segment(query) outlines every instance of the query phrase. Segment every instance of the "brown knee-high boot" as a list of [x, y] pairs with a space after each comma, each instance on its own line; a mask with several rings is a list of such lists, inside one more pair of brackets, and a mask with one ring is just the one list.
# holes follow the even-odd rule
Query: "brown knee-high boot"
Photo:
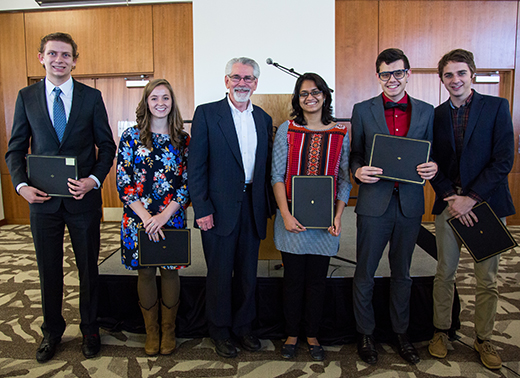
[[145, 353], [151, 356], [156, 355], [159, 351], [160, 342], [159, 325], [158, 320], [159, 304], [158, 300], [151, 308], [147, 309], [141, 306], [141, 303], [139, 303], [143, 316], [145, 324], [146, 332]]
[[175, 305], [169, 308], [161, 301], [161, 331], [162, 335], [160, 347], [160, 354], [164, 355], [168, 355], [172, 353], [176, 347], [175, 330], [176, 325], [175, 324], [178, 309], [179, 305], [179, 301]]

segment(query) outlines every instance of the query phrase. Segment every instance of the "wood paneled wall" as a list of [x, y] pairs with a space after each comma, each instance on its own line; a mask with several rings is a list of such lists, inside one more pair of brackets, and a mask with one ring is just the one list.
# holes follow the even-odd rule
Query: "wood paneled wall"
[[[10, 135], [17, 92], [31, 81], [44, 77], [45, 72], [39, 63], [37, 56], [41, 37], [52, 32], [60, 31], [70, 33], [78, 44], [79, 58], [72, 77], [102, 91], [114, 137], [118, 144], [117, 121], [135, 120], [135, 110], [142, 94], [142, 88], [126, 88], [124, 78], [144, 74], [151, 78], [166, 78], [173, 86], [183, 118], [191, 119], [194, 108], [192, 3], [172, 3], [170, 4], [80, 8], [69, 10], [0, 13], [0, 49], [0, 118], [2, 123], [0, 139], [0, 154], [4, 157]], [[29, 210], [26, 201], [15, 193], [4, 159], [0, 159], [0, 165], [5, 216], [8, 223], [29, 223]], [[102, 188], [104, 207], [121, 207], [115, 185], [115, 171], [114, 166]]]
[[29, 77], [40, 77], [46, 75], [36, 57], [39, 49], [40, 39], [45, 35], [58, 31], [66, 32], [72, 35], [78, 46], [79, 58], [74, 75], [100, 75], [152, 73], [154, 69], [153, 52], [153, 33], [152, 6], [121, 6], [115, 7], [88, 8], [68, 10], [26, 12], [25, 17], [27, 68]]
[[3, 104], [2, 110], [3, 116], [1, 120], [0, 156], [1, 154], [0, 165], [2, 190], [5, 219], [10, 223], [28, 223], [29, 215], [29, 207], [26, 201], [16, 193], [11, 182], [11, 178], [8, 172], [4, 157], [11, 132], [15, 104], [18, 90], [27, 85], [28, 81], [27, 77], [25, 49], [24, 13], [0, 13], [0, 55], [0, 72], [1, 90], [0, 94]]
[[[515, 131], [515, 164], [509, 178], [513, 198], [518, 214], [507, 218], [510, 224], [520, 224], [520, 166], [518, 156], [518, 143], [520, 127], [520, 54], [517, 47], [520, 39], [520, 29], [517, 25], [520, 18], [518, 1], [444, 1], [336, 0], [336, 116], [349, 118], [354, 104], [379, 94], [381, 90], [375, 76], [375, 60], [379, 52], [390, 47], [401, 48], [408, 56], [412, 69], [412, 75], [406, 90], [413, 96], [437, 106], [448, 98], [448, 94], [438, 77], [436, 70], [438, 60], [447, 52], [455, 48], [463, 48], [473, 52], [478, 70], [500, 70], [501, 85], [474, 84], [474, 88], [481, 93], [505, 97], [510, 101]], [[434, 201], [434, 192], [428, 183], [425, 187], [426, 209], [423, 221], [432, 221], [431, 209]], [[357, 194], [357, 187], [352, 193]]]

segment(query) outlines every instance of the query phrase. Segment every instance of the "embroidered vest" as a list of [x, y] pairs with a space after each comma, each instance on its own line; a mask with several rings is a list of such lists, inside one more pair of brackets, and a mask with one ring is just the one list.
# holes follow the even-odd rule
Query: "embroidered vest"
[[287, 167], [285, 177], [285, 183], [287, 198], [291, 202], [292, 190], [292, 176], [297, 175], [329, 175], [334, 177], [334, 198], [336, 198], [336, 185], [339, 168], [343, 140], [347, 132], [346, 126], [339, 124], [332, 128], [324, 131], [309, 130], [291, 120], [289, 124], [287, 135], [288, 150], [287, 159]]

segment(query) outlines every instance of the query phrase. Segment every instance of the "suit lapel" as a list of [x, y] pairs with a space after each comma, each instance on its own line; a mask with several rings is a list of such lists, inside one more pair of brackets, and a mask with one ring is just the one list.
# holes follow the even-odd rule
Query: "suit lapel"
[[439, 121], [436, 120], [434, 124], [435, 125], [444, 129], [444, 133], [448, 136], [453, 153], [456, 151], [455, 144], [454, 136], [452, 119], [450, 102], [449, 98], [446, 102], [440, 105], [438, 112]]
[[38, 83], [38, 85], [36, 93], [37, 101], [40, 113], [44, 115], [43, 118], [44, 127], [48, 129], [48, 131], [59, 145], [59, 140], [51, 120], [50, 117], [47, 102], [47, 98], [45, 84], [45, 80], [43, 80]]
[[227, 98], [221, 101], [221, 105], [218, 114], [219, 118], [217, 122], [223, 134], [229, 145], [232, 152], [240, 166], [243, 168], [242, 156], [241, 155], [238, 138], [231, 111]]
[[371, 109], [373, 116], [375, 120], [380, 133], [389, 134], [389, 131], [386, 122], [384, 111], [384, 107], [383, 102], [382, 95], [375, 97], [372, 101]]
[[62, 143], [64, 143], [71, 132], [71, 130], [77, 119], [80, 113], [80, 110], [82, 106], [84, 98], [83, 89], [79, 83], [73, 79], [73, 94], [71, 110], [70, 112], [68, 121], [65, 130], [62, 140]]
[[264, 161], [264, 158], [260, 159], [260, 154], [265, 154], [263, 153], [267, 150], [264, 146], [264, 141], [267, 141], [267, 131], [263, 121], [259, 116], [255, 106], [253, 104], [253, 111], [252, 113], [255, 125], [257, 136], [257, 144], [255, 164], [259, 161]]
[[478, 92], [474, 92], [470, 110], [469, 115], [468, 122], [464, 133], [463, 152], [475, 128], [484, 104], [483, 98]]

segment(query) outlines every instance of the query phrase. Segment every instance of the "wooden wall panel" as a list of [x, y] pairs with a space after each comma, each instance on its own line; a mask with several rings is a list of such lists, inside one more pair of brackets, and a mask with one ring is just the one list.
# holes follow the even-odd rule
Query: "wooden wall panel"
[[[95, 80], [95, 87], [102, 92], [109, 118], [109, 122], [112, 130], [114, 139], [117, 145], [119, 144], [118, 129], [118, 121], [135, 121], [135, 111], [143, 93], [143, 88], [128, 88], [126, 87], [124, 78], [99, 78]], [[122, 207], [116, 187], [116, 176], [115, 172], [116, 158], [113, 166], [103, 185], [102, 192], [104, 207]]]
[[336, 61], [335, 106], [335, 116], [341, 118], [350, 118], [354, 104], [374, 96], [380, 92], [380, 87], [375, 76], [375, 61], [379, 51], [378, 44], [378, 1], [337, 1], [335, 17], [336, 37]]
[[[507, 217], [507, 224], [514, 225], [520, 225], [520, 173], [510, 173], [508, 177], [509, 184], [511, 193], [516, 210], [516, 214], [509, 217]], [[518, 159], [518, 152], [516, 155]]]
[[[514, 78], [513, 83], [514, 81], [513, 91], [517, 95], [513, 96], [512, 105], [512, 114], [515, 138], [515, 162], [513, 167], [512, 172], [516, 173], [520, 173], [520, 26], [517, 31], [516, 60], [515, 65]], [[517, 196], [517, 202], [515, 202], [516, 208], [518, 213], [520, 213], [520, 196]], [[520, 21], [520, 7], [518, 13], [518, 18]], [[518, 184], [520, 187], [520, 182]]]
[[183, 119], [191, 120], [194, 112], [193, 34], [192, 3], [178, 3], [176, 4], [153, 5], [153, 19], [154, 29], [153, 42], [154, 74], [156, 78], [164, 78], [168, 80], [173, 88]]
[[23, 197], [17, 194], [15, 189], [12, 184], [10, 174], [1, 174], [2, 196], [3, 200], [5, 221], [11, 224], [30, 224], [29, 213], [29, 204]]
[[0, 155], [3, 157], [0, 160], [0, 170], [2, 174], [8, 174], [7, 166], [3, 158], [7, 150], [7, 144], [11, 134], [12, 125], [16, 100], [18, 91], [27, 85], [27, 78], [25, 62], [24, 16], [23, 13], [0, 13], [0, 47], [0, 80], [1, 84], [0, 97], [0, 101], [3, 105], [0, 111], [0, 123], [1, 127], [0, 146]]
[[29, 223], [29, 210], [28, 203], [15, 192], [4, 158], [11, 133], [15, 104], [18, 91], [27, 85], [27, 81], [24, 30], [24, 14], [20, 13], [0, 13], [0, 56], [0, 126], [1, 130], [0, 135], [0, 167], [3, 203], [5, 220], [9, 223]]
[[440, 94], [441, 86], [439, 78], [436, 73], [432, 72], [415, 71], [413, 70], [406, 88], [407, 93], [411, 96], [436, 106], [440, 105]]
[[390, 47], [399, 47], [407, 54], [412, 67], [429, 68], [436, 68], [439, 59], [448, 51], [455, 48], [464, 48], [474, 52], [477, 67], [482, 68], [505, 69], [511, 69], [515, 67], [515, 45], [518, 2], [514, 1], [381, 1], [379, 17], [379, 46], [380, 50]]
[[79, 57], [75, 75], [110, 74], [118, 73], [125, 74], [137, 74], [153, 72], [152, 13], [152, 6], [120, 6], [116, 7], [82, 8], [80, 9], [37, 12], [27, 12], [25, 17], [27, 62], [28, 76], [33, 77], [45, 76], [45, 72], [36, 58], [38, 52], [40, 39], [48, 33], [59, 31], [70, 33], [78, 45]]

